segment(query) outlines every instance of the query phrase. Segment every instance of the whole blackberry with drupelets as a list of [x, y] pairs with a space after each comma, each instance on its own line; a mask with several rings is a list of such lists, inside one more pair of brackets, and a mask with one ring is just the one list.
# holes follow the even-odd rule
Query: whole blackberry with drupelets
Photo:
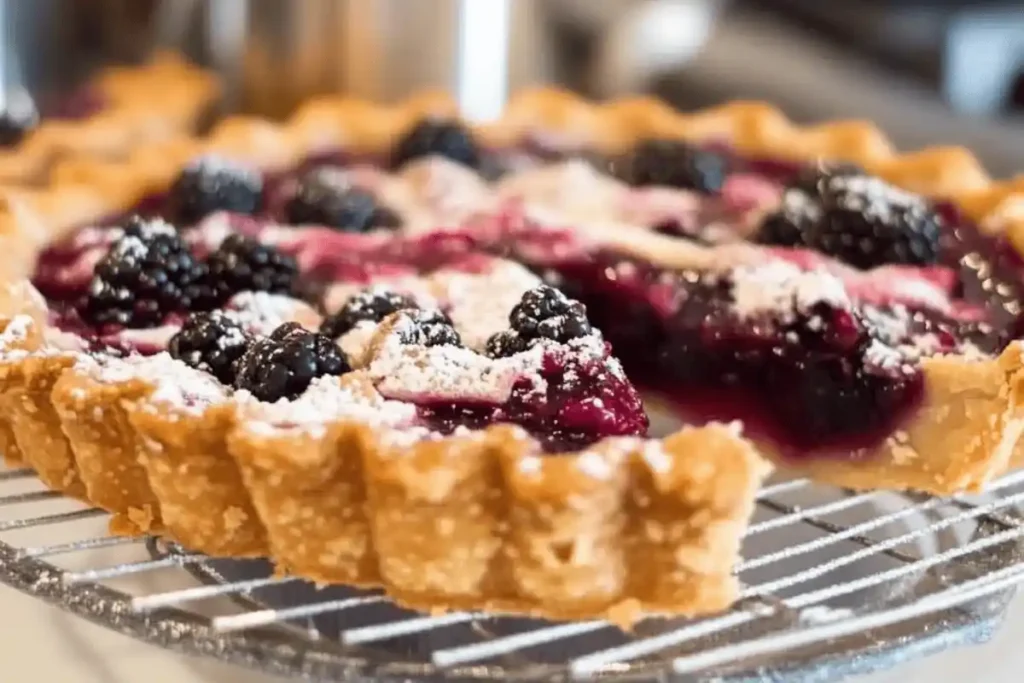
[[171, 356], [182, 361], [192, 367], [211, 374], [224, 384], [230, 385], [234, 382], [236, 361], [247, 351], [253, 340], [237, 322], [221, 311], [191, 314], [180, 329], [169, 341], [168, 350]]
[[340, 376], [352, 370], [348, 362], [333, 340], [321, 334], [304, 329], [297, 323], [286, 323], [279, 327], [267, 337], [254, 341], [237, 362], [234, 387], [239, 390], [246, 390], [261, 401], [272, 402], [283, 399], [291, 400], [299, 397], [309, 386], [312, 381], [322, 376]]

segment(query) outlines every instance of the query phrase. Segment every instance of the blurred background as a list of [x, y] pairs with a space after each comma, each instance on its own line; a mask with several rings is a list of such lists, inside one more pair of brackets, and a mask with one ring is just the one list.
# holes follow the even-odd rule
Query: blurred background
[[600, 98], [652, 91], [681, 109], [694, 109], [737, 98], [769, 99], [799, 122], [862, 116], [878, 122], [902, 149], [942, 143], [969, 145], [996, 176], [1024, 170], [1024, 2], [1017, 0], [300, 0], [0, 0], [0, 15], [5, 35], [2, 72], [5, 92], [24, 86], [35, 92], [60, 90], [106, 59], [137, 60], [155, 45], [173, 45], [222, 72], [229, 83], [230, 107], [281, 117], [307, 95], [337, 90], [388, 101], [419, 87], [440, 86], [457, 92], [469, 115], [485, 118], [500, 110], [507, 92], [526, 85], [554, 82]]

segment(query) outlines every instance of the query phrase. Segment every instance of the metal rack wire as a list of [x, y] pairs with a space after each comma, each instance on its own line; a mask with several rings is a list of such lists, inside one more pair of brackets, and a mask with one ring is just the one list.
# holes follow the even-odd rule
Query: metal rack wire
[[[985, 639], [1000, 617], [1017, 583], [1024, 580], [1024, 526], [1016, 508], [1024, 501], [1024, 472], [997, 481], [986, 495], [943, 499], [876, 493], [854, 493], [814, 486], [803, 480], [775, 483], [760, 492], [758, 513], [745, 540], [745, 560], [737, 569], [746, 587], [740, 604], [724, 614], [696, 621], [650, 617], [628, 635], [602, 621], [559, 623], [478, 613], [417, 614], [395, 607], [381, 594], [338, 587], [319, 589], [292, 577], [273, 576], [266, 562], [211, 559], [152, 538], [122, 538], [82, 530], [84, 524], [105, 518], [102, 511], [82, 507], [42, 488], [29, 470], [0, 471], [0, 581], [118, 631], [177, 651], [214, 657], [276, 673], [316, 680], [495, 680], [520, 680], [585, 678], [770, 680], [784, 672], [788, 679], [835, 677], [886, 667], [909, 656]], [[170, 571], [186, 582], [174, 588], [156, 588], [138, 579]], [[97, 553], [133, 547], [139, 558], [105, 565]], [[55, 542], [36, 546], [39, 527], [48, 527]]]

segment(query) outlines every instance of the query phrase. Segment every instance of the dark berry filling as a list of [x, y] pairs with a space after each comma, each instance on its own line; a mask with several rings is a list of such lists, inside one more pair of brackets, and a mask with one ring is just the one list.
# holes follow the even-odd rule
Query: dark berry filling
[[422, 404], [419, 411], [420, 417], [429, 427], [442, 433], [450, 433], [460, 427], [480, 428], [498, 422], [518, 424], [532, 434], [548, 452], [560, 452], [578, 450], [606, 437], [643, 435], [647, 432], [648, 420], [639, 395], [631, 382], [615, 372], [607, 362], [576, 354], [553, 350], [545, 356], [541, 376], [544, 381], [544, 391], [539, 391], [533, 381], [523, 379], [515, 386], [508, 401], [500, 406], [450, 403]]
[[797, 456], [873, 445], [897, 428], [922, 397], [921, 375], [907, 363], [889, 363], [886, 357], [871, 355], [876, 333], [855, 313], [821, 304], [787, 319], [738, 317], [730, 281], [683, 273], [668, 273], [608, 252], [588, 261], [558, 268], [565, 287], [587, 302], [592, 324], [603, 331], [633, 382], [667, 395], [695, 419], [742, 419], [749, 429], [776, 442], [786, 453]]
[[331, 338], [306, 330], [296, 323], [288, 323], [278, 328], [269, 336], [253, 342], [237, 362], [234, 385], [236, 389], [249, 391], [259, 400], [272, 402], [283, 399], [295, 399], [303, 393], [314, 379], [325, 376], [340, 376], [351, 370], [347, 360]]

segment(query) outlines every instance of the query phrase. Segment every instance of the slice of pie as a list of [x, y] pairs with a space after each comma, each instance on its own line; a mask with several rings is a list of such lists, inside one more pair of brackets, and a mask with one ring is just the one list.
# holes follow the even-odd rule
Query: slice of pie
[[159, 53], [148, 63], [138, 67], [106, 68], [76, 91], [51, 102], [36, 103], [26, 96], [11, 96], [0, 116], [0, 183], [18, 185], [45, 182], [52, 164], [62, 158], [83, 155], [105, 158], [120, 158], [137, 146], [168, 138], [192, 134], [219, 96], [219, 85], [215, 76], [186, 62], [173, 53]]
[[[604, 615], [627, 621], [641, 609], [693, 615], [725, 607], [737, 594], [731, 570], [767, 459], [844, 486], [948, 492], [977, 488], [1018, 461], [1021, 263], [1013, 246], [1024, 230], [1019, 183], [993, 184], [966, 153], [946, 149], [899, 157], [873, 128], [854, 123], [799, 130], [761, 105], [738, 105], [685, 117], [645, 100], [595, 107], [555, 92], [523, 96], [498, 125], [471, 130], [454, 121], [448, 101], [427, 95], [391, 109], [346, 101], [315, 101], [282, 127], [246, 119], [225, 120], [208, 139], [140, 147], [127, 161], [58, 163], [53, 187], [33, 195], [12, 196], [2, 219], [12, 255], [31, 233], [50, 236], [31, 273], [10, 263], [0, 379], [5, 438], [48, 485], [115, 512], [119, 529], [159, 531], [198, 551], [227, 556], [270, 556], [286, 571], [317, 580], [383, 587], [402, 602], [419, 607], [488, 607], [560, 617]], [[639, 387], [694, 425], [664, 438], [651, 438]]]

